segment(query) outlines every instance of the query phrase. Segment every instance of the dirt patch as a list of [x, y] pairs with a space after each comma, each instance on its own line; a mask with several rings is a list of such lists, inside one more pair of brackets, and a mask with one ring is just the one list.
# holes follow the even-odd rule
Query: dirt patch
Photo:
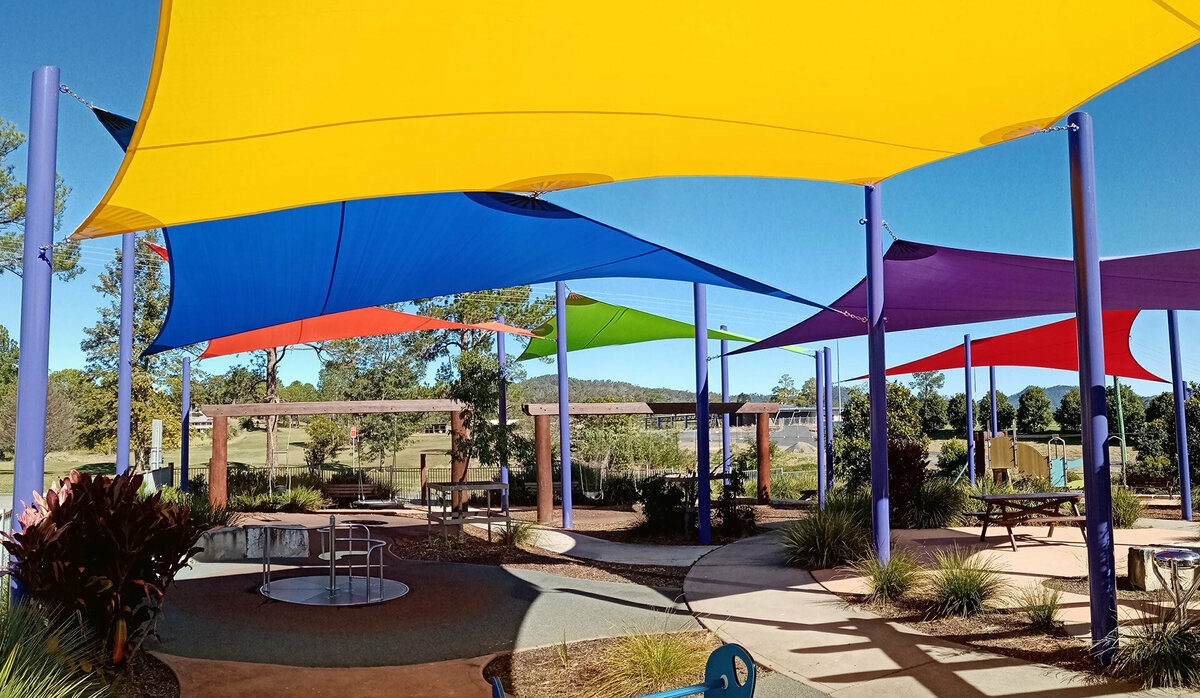
[[389, 537], [389, 550], [396, 558], [411, 560], [426, 560], [494, 565], [509, 568], [527, 569], [580, 579], [639, 584], [651, 587], [681, 591], [688, 568], [663, 566], [629, 565], [572, 558], [541, 549], [530, 549], [505, 545], [498, 542], [488, 542], [486, 531], [468, 526], [460, 540], [453, 537], [445, 539], [438, 536], [432, 538], [404, 536]]
[[952, 616], [941, 618], [933, 617], [929, 611], [931, 600], [919, 597], [884, 603], [868, 603], [862, 595], [838, 594], [849, 603], [861, 606], [881, 616], [904, 624], [921, 632], [975, 649], [1013, 657], [1026, 661], [1047, 664], [1074, 671], [1096, 674], [1098, 670], [1089, 653], [1090, 643], [1066, 633], [1061, 626], [1045, 631], [1032, 628], [1022, 614], [996, 609], [971, 617]]
[[[494, 676], [500, 678], [508, 694], [517, 698], [591, 698], [597, 694], [591, 686], [604, 665], [608, 652], [620, 641], [617, 637], [552, 646], [500, 655], [484, 668], [484, 678], [490, 682]], [[720, 639], [704, 631], [694, 631], [709, 652], [721, 645]], [[703, 682], [703, 670], [688, 678], [680, 686]]]
[[[1180, 505], [1168, 506], [1154, 506], [1148, 505], [1144, 508], [1143, 517], [1148, 518], [1167, 520], [1180, 520], [1181, 510]], [[1193, 520], [1200, 521], [1200, 511], [1193, 512]]]
[[177, 698], [180, 694], [180, 687], [176, 676], [166, 664], [149, 653], [142, 651], [134, 658], [125, 672], [113, 684], [113, 693], [122, 698]]

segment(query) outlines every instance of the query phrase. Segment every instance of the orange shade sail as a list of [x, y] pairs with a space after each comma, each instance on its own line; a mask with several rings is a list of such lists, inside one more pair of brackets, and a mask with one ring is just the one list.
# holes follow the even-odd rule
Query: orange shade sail
[[374, 307], [309, 318], [227, 336], [211, 340], [199, 358], [208, 358], [276, 347], [358, 337], [374, 336], [426, 330], [467, 329], [501, 332], [532, 337], [531, 331], [495, 322], [465, 324]]

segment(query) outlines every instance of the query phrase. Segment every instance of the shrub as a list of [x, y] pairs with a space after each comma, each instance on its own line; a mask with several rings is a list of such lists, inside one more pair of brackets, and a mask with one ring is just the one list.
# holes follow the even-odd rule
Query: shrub
[[1111, 669], [1114, 674], [1124, 679], [1140, 682], [1143, 688], [1179, 688], [1200, 685], [1200, 625], [1195, 621], [1182, 621], [1166, 618], [1147, 624], [1136, 624], [1128, 627], [1122, 635]]
[[887, 563], [882, 563], [874, 553], [853, 564], [851, 568], [856, 575], [866, 578], [870, 591], [867, 598], [871, 601], [889, 601], [899, 599], [915, 586], [921, 577], [923, 570], [913, 555], [902, 551], [894, 551]]
[[963, 515], [969, 503], [967, 489], [946, 478], [937, 477], [926, 481], [917, 492], [908, 509], [900, 520], [907, 527], [917, 529], [933, 529], [964, 524]]
[[955, 547], [949, 551], [935, 553], [937, 566], [930, 575], [930, 588], [934, 601], [932, 612], [939, 616], [957, 615], [964, 616], [976, 615], [985, 609], [985, 603], [1001, 596], [1007, 587], [1007, 583], [1000, 574], [1000, 569], [993, 558], [973, 555], [970, 551]]
[[1054, 627], [1060, 608], [1062, 594], [1060, 590], [1038, 584], [1027, 588], [1019, 592], [1016, 597], [1019, 607], [1033, 627], [1043, 630], [1048, 630]]
[[638, 489], [632, 476], [625, 474], [607, 474], [604, 479], [602, 488], [603, 492], [603, 503], [610, 505], [627, 506], [638, 502]]
[[1140, 455], [1126, 466], [1126, 474], [1133, 475], [1160, 477], [1176, 475], [1177, 471], [1170, 458], [1165, 455], [1154, 455], [1138, 454]]
[[1141, 500], [1136, 497], [1130, 490], [1122, 488], [1112, 488], [1112, 510], [1113, 526], [1117, 528], [1133, 528], [1136, 524], [1138, 519], [1143, 516], [1145, 508]]
[[81, 628], [68, 617], [62, 618], [44, 612], [34, 605], [25, 603], [13, 606], [4, 605], [0, 610], [0, 698], [100, 698], [111, 693], [90, 671], [97, 650], [87, 639]]
[[925, 481], [927, 452], [923, 444], [911, 441], [889, 440], [888, 445], [889, 499], [893, 518], [899, 521], [903, 521], [913, 506]]
[[786, 553], [788, 564], [808, 569], [827, 569], [843, 565], [862, 556], [869, 548], [870, 533], [868, 519], [864, 519], [857, 511], [847, 507], [830, 507], [827, 502], [826, 509], [820, 510], [783, 528], [780, 533], [781, 542]]
[[677, 688], [702, 677], [708, 656], [709, 650], [701, 635], [691, 632], [673, 632], [659, 631], [636, 634], [618, 638], [604, 658], [603, 667], [590, 684], [591, 694], [599, 697], [622, 698]]
[[744, 488], [745, 473], [739, 470], [731, 470], [728, 477], [729, 485], [725, 486], [723, 481], [713, 481], [714, 488], [719, 489], [719, 497], [716, 502], [714, 529], [727, 536], [741, 537], [754, 533], [757, 528], [754, 508], [738, 502], [738, 495]]
[[234, 525], [243, 517], [225, 507], [212, 507], [208, 499], [207, 492], [197, 492], [190, 490], [186, 493], [176, 487], [165, 487], [160, 490], [162, 500], [171, 505], [188, 507], [191, 522], [203, 530]]
[[30, 598], [57, 612], [76, 612], [101, 640], [107, 656], [118, 665], [137, 652], [159, 614], [167, 587], [192, 554], [201, 549], [193, 547], [203, 529], [190, 520], [188, 507], [170, 505], [158, 493], [142, 500], [136, 495], [143, 477], [127, 473], [110, 478], [102, 476], [96, 478], [74, 471], [44, 497], [35, 497], [35, 508], [26, 508], [19, 518], [24, 530], [6, 537], [3, 544], [13, 558], [12, 573], [24, 586]]
[[818, 475], [816, 470], [793, 470], [791, 471], [780, 471], [772, 473], [770, 482], [771, 488], [772, 499], [800, 499], [806, 490], [816, 490], [818, 486]]
[[304, 512], [313, 511], [324, 507], [327, 501], [320, 491], [304, 487], [295, 487], [278, 495], [270, 492], [248, 493], [241, 493], [230, 495], [229, 500], [229, 508], [234, 511], [241, 512]]
[[516, 547], [518, 546], [534, 544], [537, 538], [537, 526], [534, 522], [526, 520], [512, 520], [509, 527], [499, 529], [499, 541], [503, 544]]
[[683, 530], [686, 512], [686, 494], [681, 484], [669, 482], [664, 477], [651, 477], [643, 481], [639, 499], [645, 519], [645, 527], [650, 531]]
[[967, 446], [965, 440], [952, 439], [945, 442], [938, 457], [937, 464], [941, 476], [954, 479], [963, 468], [967, 459]]

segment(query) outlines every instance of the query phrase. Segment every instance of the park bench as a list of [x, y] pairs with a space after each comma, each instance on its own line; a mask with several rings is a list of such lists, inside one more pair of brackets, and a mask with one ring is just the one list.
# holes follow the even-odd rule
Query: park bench
[[361, 484], [355, 483], [326, 483], [323, 487], [324, 495], [332, 500], [347, 500], [370, 499], [376, 498], [378, 494], [378, 488], [376, 484], [371, 482], [365, 482]]
[[1169, 493], [1174, 492], [1178, 486], [1178, 478], [1174, 476], [1135, 475], [1131, 474], [1126, 476], [1126, 484], [1130, 489], [1137, 490], [1164, 490]]

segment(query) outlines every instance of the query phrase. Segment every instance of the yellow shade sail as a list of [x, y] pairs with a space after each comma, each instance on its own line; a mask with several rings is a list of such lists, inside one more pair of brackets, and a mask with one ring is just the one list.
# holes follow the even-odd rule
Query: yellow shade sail
[[1200, 0], [1100, 0], [1072, 3], [858, 0], [854, 2], [659, 0], [591, 2], [462, 0], [451, 2], [376, 0], [164, 0], [149, 87], [129, 150], [112, 187], [74, 236], [89, 237], [342, 200], [442, 191], [551, 190], [602, 182], [664, 176], [761, 176], [872, 183], [921, 164], [1034, 132], [1100, 92], [1200, 40]]

